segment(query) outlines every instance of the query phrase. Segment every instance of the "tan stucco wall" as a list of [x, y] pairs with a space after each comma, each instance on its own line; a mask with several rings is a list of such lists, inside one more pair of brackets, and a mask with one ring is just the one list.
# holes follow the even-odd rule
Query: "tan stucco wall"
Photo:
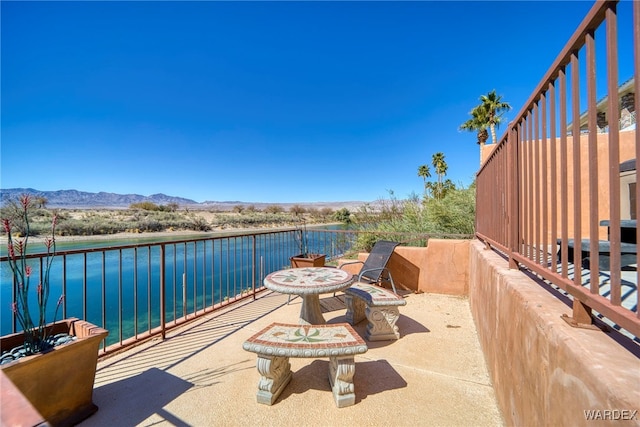
[[[468, 252], [470, 240], [434, 239], [429, 239], [427, 248], [397, 246], [389, 261], [388, 266], [397, 289], [410, 290], [418, 292], [436, 293], [452, 295], [468, 295], [468, 275], [469, 261]], [[352, 264], [344, 267], [344, 269], [354, 274], [358, 273], [363, 264]], [[366, 260], [368, 253], [360, 253], [358, 259], [362, 261]], [[340, 264], [350, 260], [341, 260]]]
[[[547, 190], [549, 201], [552, 193], [557, 194], [558, 232], [560, 235], [561, 219], [560, 221], [561, 203], [560, 196], [562, 188], [561, 178], [564, 173], [567, 177], [568, 211], [568, 234], [571, 239], [574, 234], [574, 210], [573, 193], [574, 189], [573, 174], [573, 137], [568, 135], [566, 144], [567, 150], [567, 163], [566, 167], [561, 166], [561, 149], [560, 138], [556, 137], [556, 156], [558, 164], [556, 172], [556, 187], [551, 189], [551, 176], [547, 173]], [[598, 200], [598, 221], [611, 218], [610, 211], [609, 161], [608, 163], [609, 133], [598, 133], [596, 142], [598, 166], [597, 170], [598, 186], [597, 190]], [[589, 178], [590, 170], [589, 165], [588, 134], [580, 135], [580, 158], [581, 236], [585, 238], [590, 238], [589, 227], [589, 190]], [[613, 167], [617, 171], [621, 162], [635, 158], [635, 130], [619, 132], [619, 159]], [[484, 162], [491, 155], [497, 144], [486, 144], [480, 153]], [[627, 200], [621, 200], [622, 218], [628, 218], [628, 212], [624, 209], [628, 202], [628, 191], [625, 196]], [[607, 239], [607, 227], [599, 227], [599, 239]], [[543, 217], [534, 209], [529, 213], [531, 222], [536, 221], [538, 216]], [[550, 159], [550, 143], [547, 139], [547, 158]], [[550, 224], [551, 207], [549, 206], [546, 213]], [[549, 234], [548, 239], [556, 237]], [[618, 180], [615, 185], [621, 185]]]
[[602, 331], [573, 328], [560, 318], [563, 313], [570, 315], [571, 309], [520, 271], [508, 269], [507, 261], [475, 239], [469, 246], [469, 295], [470, 305], [485, 358], [502, 412], [508, 425], [523, 426], [551, 426], [640, 425], [640, 411], [632, 421], [611, 420], [587, 421], [584, 410], [640, 410], [640, 359], [612, 340], [610, 336]]

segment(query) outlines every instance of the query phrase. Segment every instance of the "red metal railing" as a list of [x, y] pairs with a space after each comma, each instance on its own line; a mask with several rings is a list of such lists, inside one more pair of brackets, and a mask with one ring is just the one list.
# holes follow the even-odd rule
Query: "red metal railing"
[[[624, 226], [634, 226], [640, 212], [640, 186], [633, 185], [628, 196], [620, 176], [620, 163], [640, 157], [639, 138], [634, 125], [620, 130], [621, 111], [627, 117], [636, 113], [640, 105], [637, 95], [640, 81], [640, 2], [597, 1], [577, 29], [481, 168], [477, 177], [476, 235], [481, 240], [507, 254], [511, 268], [525, 267], [571, 295], [574, 301], [572, 318], [568, 318], [572, 324], [592, 324], [592, 311], [596, 311], [636, 337], [640, 336], [640, 318], [638, 313], [637, 270], [632, 273], [627, 271], [637, 265], [637, 227], [631, 242], [623, 240]], [[600, 121], [605, 116], [608, 122], [608, 132], [603, 134]], [[597, 94], [597, 88], [606, 88], [604, 94]], [[626, 93], [620, 93], [623, 81]]]

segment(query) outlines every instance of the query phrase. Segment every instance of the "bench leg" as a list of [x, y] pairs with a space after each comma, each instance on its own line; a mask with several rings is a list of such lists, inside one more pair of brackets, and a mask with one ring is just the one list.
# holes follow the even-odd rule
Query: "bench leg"
[[257, 365], [257, 369], [261, 376], [258, 386], [257, 398], [257, 402], [263, 404], [272, 405], [285, 387], [290, 381], [292, 377], [292, 373], [290, 367], [289, 358], [286, 357], [258, 354]]
[[353, 296], [346, 294], [345, 299], [347, 310], [345, 317], [347, 322], [352, 325], [355, 325], [361, 321], [365, 319], [365, 306], [364, 301], [358, 298], [354, 298]]
[[335, 402], [338, 408], [350, 406], [355, 404], [355, 396], [353, 379], [355, 372], [355, 361], [353, 356], [345, 356], [343, 357], [330, 357], [329, 368], [329, 378]]
[[399, 310], [397, 306], [375, 306], [375, 307], [366, 307], [366, 315], [368, 322], [365, 337], [369, 341], [392, 340], [397, 340], [400, 336], [398, 327], [395, 325], [399, 316]]

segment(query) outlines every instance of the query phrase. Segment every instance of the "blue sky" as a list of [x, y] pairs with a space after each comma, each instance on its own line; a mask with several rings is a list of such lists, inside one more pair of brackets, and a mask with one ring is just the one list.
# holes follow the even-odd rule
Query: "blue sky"
[[1, 2], [1, 188], [31, 187], [40, 190], [76, 189], [80, 191], [149, 194], [160, 193], [198, 200], [262, 202], [367, 201], [389, 197], [389, 189], [400, 199], [422, 191], [422, 179], [416, 175], [420, 164], [430, 164], [433, 153], [443, 152], [449, 167], [447, 178], [466, 187], [472, 182], [480, 160], [475, 135], [457, 130], [481, 95], [495, 88], [514, 108], [505, 121], [516, 114], [593, 4], [582, 1], [288, 2]]

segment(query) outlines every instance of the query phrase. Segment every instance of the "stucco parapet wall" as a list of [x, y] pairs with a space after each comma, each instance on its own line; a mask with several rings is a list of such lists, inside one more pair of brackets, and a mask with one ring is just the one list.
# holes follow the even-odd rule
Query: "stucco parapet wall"
[[[400, 246], [396, 247], [387, 266], [391, 272], [397, 289], [419, 292], [434, 293], [453, 295], [468, 295], [469, 259], [469, 248], [470, 240], [454, 239], [429, 239], [427, 247], [420, 247]], [[343, 267], [353, 274], [358, 273], [363, 264], [353, 264]], [[364, 262], [369, 254], [361, 252], [358, 256], [358, 260]], [[339, 263], [348, 262], [354, 260], [340, 260]]]
[[[640, 425], [640, 351], [634, 343], [630, 345], [631, 350], [624, 348], [605, 332], [570, 327], [561, 317], [563, 313], [571, 316], [571, 308], [521, 271], [509, 269], [505, 259], [476, 240], [470, 244], [470, 284], [469, 301], [483, 351], [502, 412], [508, 425], [525, 426], [532, 425], [551, 426]], [[633, 417], [620, 424], [622, 417]], [[594, 416], [596, 420], [587, 420], [588, 416]]]

